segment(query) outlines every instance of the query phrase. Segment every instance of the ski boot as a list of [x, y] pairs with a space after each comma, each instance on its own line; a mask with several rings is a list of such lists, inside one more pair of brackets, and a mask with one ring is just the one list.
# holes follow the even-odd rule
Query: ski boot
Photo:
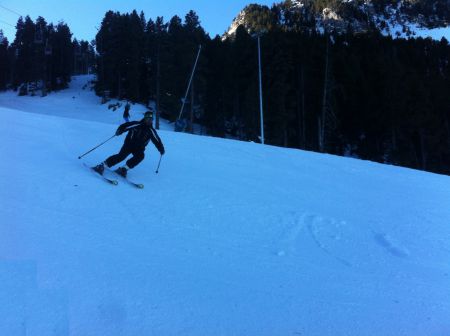
[[98, 173], [98, 174], [103, 175], [104, 169], [104, 165], [105, 164], [101, 163], [96, 166], [92, 168], [92, 169]]
[[127, 169], [124, 167], [119, 167], [119, 168], [115, 170], [115, 172], [125, 178], [126, 178], [127, 174]]

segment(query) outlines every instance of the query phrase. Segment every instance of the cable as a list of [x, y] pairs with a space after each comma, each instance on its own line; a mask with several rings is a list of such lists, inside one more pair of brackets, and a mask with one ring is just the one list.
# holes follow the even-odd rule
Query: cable
[[1, 22], [10, 26], [14, 28], [15, 28], [15, 26], [9, 23], [2, 20], [0, 20], [0, 22]]
[[8, 8], [2, 5], [0, 5], [0, 7], [6, 10], [19, 16], [24, 17], [24, 16], [15, 11]]

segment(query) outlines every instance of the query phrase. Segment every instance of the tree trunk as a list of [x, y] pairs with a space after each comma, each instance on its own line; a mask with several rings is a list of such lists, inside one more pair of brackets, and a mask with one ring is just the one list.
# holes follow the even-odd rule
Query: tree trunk
[[424, 129], [420, 129], [419, 133], [420, 141], [421, 154], [422, 164], [422, 169], [425, 170], [427, 169], [427, 157], [428, 157], [425, 144], [425, 140]]
[[155, 126], [157, 130], [159, 130], [160, 118], [160, 43], [158, 43], [157, 50], [157, 66], [156, 93], [156, 115]]
[[118, 99], [121, 99], [121, 74], [119, 69], [118, 74], [118, 92], [117, 96], [118, 94]]
[[283, 145], [284, 147], [288, 147], [288, 127], [287, 123], [285, 123], [283, 128], [284, 130], [284, 137], [283, 141], [284, 143]]
[[300, 66], [299, 75], [299, 87], [297, 91], [297, 129], [298, 135], [297, 139], [298, 143], [297, 144], [299, 148], [305, 148], [305, 104], [304, 81], [304, 73], [303, 66]]
[[325, 134], [327, 111], [327, 103], [328, 99], [327, 95], [328, 91], [328, 78], [329, 56], [329, 46], [328, 37], [325, 33], [326, 41], [326, 45], [325, 66], [324, 83], [322, 105], [322, 110], [321, 117], [319, 117], [319, 148], [320, 152], [325, 152]]
[[303, 66], [301, 71], [302, 91], [301, 101], [302, 105], [302, 115], [301, 113], [302, 119], [302, 136], [303, 148], [306, 148], [306, 122], [305, 95], [304, 70]]
[[450, 124], [448, 116], [444, 111], [445, 125], [446, 123], [447, 133], [447, 138], [449, 147], [450, 149]]
[[192, 81], [191, 92], [191, 103], [190, 114], [189, 131], [190, 133], [194, 133], [193, 123], [194, 119], [194, 81]]
[[392, 150], [397, 150], [397, 137], [396, 133], [395, 128], [392, 128]]

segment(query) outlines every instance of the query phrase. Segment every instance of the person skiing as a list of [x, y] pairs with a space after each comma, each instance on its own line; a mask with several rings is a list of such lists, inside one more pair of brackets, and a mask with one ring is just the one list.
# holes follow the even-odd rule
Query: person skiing
[[92, 168], [99, 174], [103, 175], [105, 165], [109, 168], [119, 163], [127, 158], [131, 154], [134, 156], [127, 160], [125, 165], [115, 170], [115, 172], [124, 177], [127, 177], [127, 171], [138, 165], [144, 158], [144, 151], [150, 139], [162, 156], [166, 153], [162, 142], [156, 131], [153, 127], [153, 112], [147, 111], [141, 121], [133, 121], [124, 123], [119, 126], [115, 134], [117, 136], [125, 132], [128, 132], [122, 147], [118, 153], [109, 157], [103, 162]]
[[129, 111], [130, 109], [130, 105], [128, 101], [127, 104], [125, 106], [124, 110], [123, 117], [126, 122], [129, 122], [130, 115]]

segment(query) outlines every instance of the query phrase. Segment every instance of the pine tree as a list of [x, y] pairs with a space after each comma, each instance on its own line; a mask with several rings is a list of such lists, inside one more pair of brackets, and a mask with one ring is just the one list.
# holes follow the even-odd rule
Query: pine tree
[[71, 79], [71, 76], [73, 68], [73, 50], [71, 38], [72, 34], [69, 27], [63, 22], [59, 22], [50, 35], [49, 42], [52, 46], [51, 65], [51, 85], [52, 89], [59, 89], [66, 88]]
[[[17, 56], [14, 66], [14, 82], [17, 86], [23, 83], [27, 84], [33, 81], [33, 58], [34, 50], [33, 50], [35, 38], [35, 27], [34, 23], [29, 16], [26, 16], [24, 21], [20, 16], [16, 26], [16, 36], [13, 43]], [[27, 90], [22, 92], [26, 94]]]
[[166, 112], [164, 107], [161, 102], [162, 87], [162, 73], [165, 73], [168, 66], [167, 60], [169, 59], [168, 50], [168, 24], [164, 22], [163, 17], [157, 17], [155, 21], [149, 20], [147, 27], [147, 57], [149, 57], [150, 67], [150, 74], [148, 83], [149, 91], [149, 98], [156, 101], [156, 118], [155, 123], [158, 130], [159, 128], [159, 119], [162, 114], [167, 116], [170, 115]]
[[9, 82], [9, 69], [10, 67], [8, 55], [8, 48], [9, 44], [7, 39], [4, 35], [2, 30], [0, 28], [0, 90], [5, 90], [7, 86], [8, 80]]

